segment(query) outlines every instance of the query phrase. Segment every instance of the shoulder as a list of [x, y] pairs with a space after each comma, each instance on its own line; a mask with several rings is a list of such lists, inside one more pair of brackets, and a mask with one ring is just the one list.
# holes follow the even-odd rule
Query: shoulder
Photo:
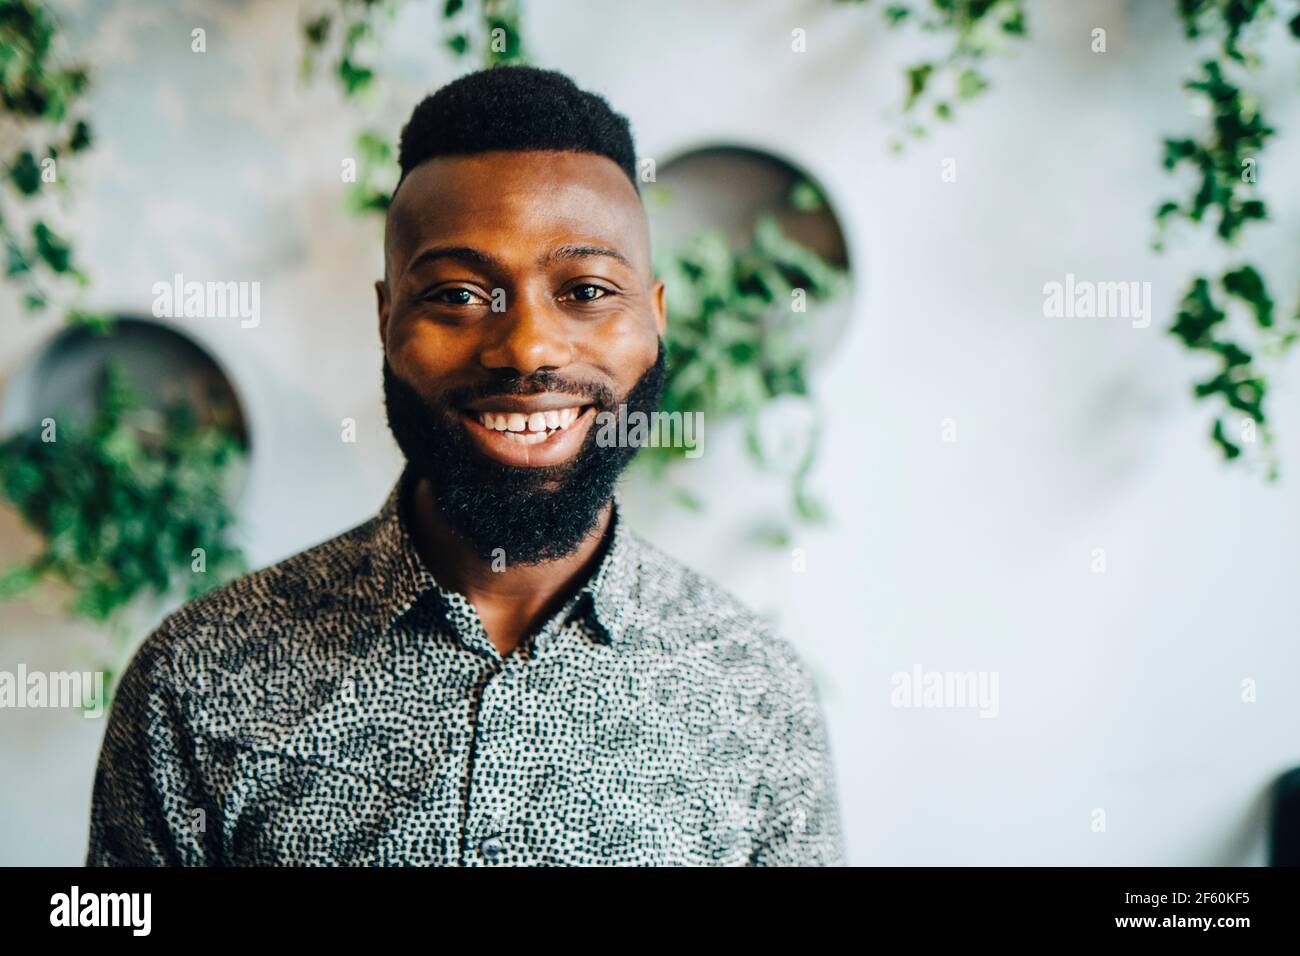
[[130, 669], [150, 674], [157, 680], [166, 678], [177, 688], [197, 686], [201, 674], [251, 672], [282, 661], [288, 656], [318, 650], [329, 636], [355, 633], [370, 615], [383, 609], [381, 590], [365, 586], [373, 574], [371, 541], [377, 519], [372, 519], [337, 536], [266, 567], [241, 576], [189, 602], [165, 617], [136, 653]]
[[673, 557], [639, 535], [633, 534], [638, 561], [638, 611], [643, 639], [648, 638], [672, 656], [684, 656], [701, 665], [715, 669], [727, 680], [763, 684], [763, 689], [791, 701], [811, 694], [810, 672], [792, 642], [768, 620], [759, 615], [725, 587]]

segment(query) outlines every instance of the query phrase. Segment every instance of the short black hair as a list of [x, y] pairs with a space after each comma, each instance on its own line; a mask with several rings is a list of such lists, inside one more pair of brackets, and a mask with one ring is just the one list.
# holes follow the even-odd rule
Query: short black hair
[[469, 73], [437, 90], [417, 105], [401, 134], [398, 160], [401, 171], [398, 186], [415, 167], [434, 157], [498, 151], [552, 150], [590, 153], [604, 156], [616, 162], [637, 189], [635, 144], [628, 119], [613, 110], [602, 96], [579, 89], [572, 79], [560, 72], [532, 67], [503, 65]]

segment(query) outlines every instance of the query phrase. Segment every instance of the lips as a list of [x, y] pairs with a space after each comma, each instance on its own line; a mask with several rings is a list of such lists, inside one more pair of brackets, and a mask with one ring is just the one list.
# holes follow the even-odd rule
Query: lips
[[594, 417], [595, 406], [583, 403], [575, 403], [573, 395], [541, 395], [523, 397], [511, 396], [471, 403], [460, 415], [468, 433], [481, 452], [504, 464], [527, 467], [539, 467], [563, 463], [577, 453]]
[[525, 444], [536, 444], [571, 426], [582, 414], [584, 406], [570, 406], [562, 408], [528, 412], [518, 411], [483, 411], [478, 413], [478, 421], [487, 430], [501, 433], [505, 438]]

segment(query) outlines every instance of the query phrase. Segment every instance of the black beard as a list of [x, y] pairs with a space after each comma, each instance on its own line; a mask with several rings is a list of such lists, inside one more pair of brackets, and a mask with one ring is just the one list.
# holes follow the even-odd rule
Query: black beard
[[601, 412], [623, 415], [637, 410], [648, 416], [659, 408], [665, 381], [665, 352], [661, 338], [657, 358], [620, 403], [607, 388], [579, 385], [548, 371], [502, 379], [477, 389], [451, 389], [432, 406], [393, 371], [386, 358], [382, 370], [389, 428], [416, 475], [429, 481], [436, 504], [451, 529], [473, 547], [482, 560], [493, 560], [502, 551], [507, 562], [522, 565], [539, 564], [572, 554], [593, 530], [605, 506], [611, 501], [617, 480], [639, 449], [597, 444], [598, 422], [594, 420], [577, 455], [561, 465], [538, 467], [509, 466], [489, 458], [474, 446], [458, 416], [470, 400], [507, 395], [526, 395], [546, 391], [579, 395]]

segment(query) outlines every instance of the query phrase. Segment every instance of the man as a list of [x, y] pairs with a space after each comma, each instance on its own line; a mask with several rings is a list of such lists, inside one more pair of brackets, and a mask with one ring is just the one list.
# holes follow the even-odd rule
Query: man
[[635, 536], [618, 516], [614, 483], [636, 450], [599, 439], [598, 417], [654, 411], [663, 386], [664, 287], [652, 277], [647, 223], [638, 194], [632, 137], [626, 119], [558, 73], [511, 66], [475, 73], [451, 83], [418, 106], [401, 136], [399, 181], [387, 219], [385, 276], [375, 285], [389, 423], [408, 465], [379, 515], [356, 529], [207, 595], [170, 616], [144, 644], [120, 683], [95, 780], [90, 864], [455, 865], [522, 864], [831, 865], [843, 863], [838, 805], [824, 726], [807, 672], [787, 643], [721, 589]]

